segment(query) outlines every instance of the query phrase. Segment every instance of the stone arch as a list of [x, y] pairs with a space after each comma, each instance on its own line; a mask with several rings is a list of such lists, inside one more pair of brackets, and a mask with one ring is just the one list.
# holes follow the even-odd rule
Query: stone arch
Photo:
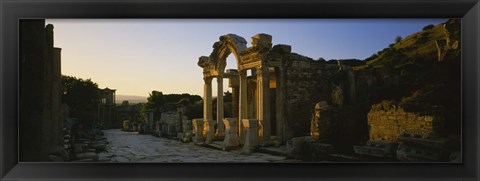
[[224, 71], [226, 64], [226, 60], [229, 55], [232, 54], [234, 55], [237, 61], [237, 66], [241, 63], [241, 58], [240, 53], [247, 49], [247, 41], [242, 37], [235, 34], [228, 34], [226, 35], [220, 36], [220, 41], [215, 42], [213, 46], [213, 50], [209, 57], [209, 58], [215, 69], [219, 74]]

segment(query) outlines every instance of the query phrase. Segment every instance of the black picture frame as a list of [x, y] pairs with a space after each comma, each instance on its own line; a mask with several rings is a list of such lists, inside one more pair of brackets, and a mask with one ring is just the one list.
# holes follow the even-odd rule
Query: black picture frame
[[[252, 0], [242, 1], [230, 0], [226, 1], [206, 0], [197, 1], [189, 0], [170, 1], [98, 0], [41, 0], [37, 1], [23, 0], [0, 0], [0, 53], [1, 57], [0, 92], [0, 180], [52, 180], [56, 179], [67, 180], [124, 180], [189, 180], [223, 180], [227, 179], [246, 180], [378, 180], [479, 180], [479, 174], [479, 111], [479, 55], [480, 32], [479, 28], [480, 16], [480, 4], [478, 0], [333, 0], [324, 1], [316, 0], [308, 1]], [[462, 146], [463, 164], [405, 163], [300, 163], [296, 164], [280, 163], [271, 164], [251, 163], [207, 163], [92, 163], [18, 163], [18, 113], [18, 22], [19, 18], [182, 18], [462, 18]]]

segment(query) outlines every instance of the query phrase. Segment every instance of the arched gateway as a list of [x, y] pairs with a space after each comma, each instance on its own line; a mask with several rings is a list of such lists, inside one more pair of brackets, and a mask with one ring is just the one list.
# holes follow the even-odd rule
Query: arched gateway
[[[352, 68], [347, 65], [330, 63], [323, 60], [317, 60], [291, 52], [291, 46], [278, 44], [272, 47], [272, 36], [265, 34], [258, 34], [252, 37], [251, 42], [252, 46], [247, 47], [245, 39], [237, 35], [229, 34], [220, 37], [218, 41], [213, 44], [213, 50], [210, 56], [203, 56], [199, 58], [198, 65], [203, 68], [204, 84], [204, 118], [193, 120], [195, 135], [205, 135], [207, 144], [215, 138], [221, 140], [225, 134], [224, 123], [226, 123], [227, 133], [223, 143], [229, 143], [229, 136], [234, 136], [233, 140], [239, 137], [240, 144], [244, 144], [244, 149], [249, 150], [257, 144], [265, 145], [282, 144], [293, 137], [302, 136], [311, 136], [311, 116], [316, 103], [323, 101], [340, 108], [345, 104], [349, 105], [355, 103], [355, 79]], [[223, 95], [223, 78], [228, 78], [232, 89], [234, 113], [239, 115], [234, 115], [235, 119], [224, 118]], [[217, 78], [218, 88], [217, 109], [216, 122], [212, 114], [212, 93], [211, 82], [213, 78]], [[237, 69], [225, 71], [226, 59], [231, 53], [236, 57]], [[235, 120], [239, 120], [237, 129], [231, 130], [232, 125], [237, 125]], [[247, 70], [251, 70], [251, 74], [247, 75]], [[203, 137], [197, 141], [203, 143]], [[215, 131], [215, 121], [217, 126]]]
[[[282, 89], [276, 89], [274, 101], [271, 97], [271, 88], [275, 88], [281, 85], [281, 61], [274, 61], [273, 57], [268, 55], [271, 48], [272, 50], [272, 37], [267, 34], [258, 34], [252, 37], [252, 47], [246, 47], [247, 42], [244, 38], [234, 34], [228, 34], [220, 37], [218, 41], [213, 44], [213, 50], [210, 56], [202, 56], [199, 58], [198, 65], [203, 68], [204, 84], [204, 115], [203, 120], [206, 124], [206, 141], [210, 143], [213, 138], [222, 138], [224, 135], [223, 79], [228, 78], [233, 91], [234, 100], [240, 100], [234, 103], [234, 112], [238, 112], [238, 115], [234, 114], [238, 122], [238, 133], [240, 144], [245, 144], [245, 132], [246, 128], [254, 128], [258, 123], [258, 144], [268, 145], [273, 143], [271, 137], [274, 132], [278, 144], [284, 143], [283, 136], [284, 129], [283, 126], [282, 106], [283, 108]], [[217, 102], [216, 133], [213, 132], [215, 122], [212, 117], [212, 93], [211, 82], [213, 78], [217, 78], [218, 88]], [[231, 53], [235, 56], [237, 64], [237, 70], [227, 70], [225, 73], [226, 59]], [[271, 101], [280, 106], [275, 106], [276, 113], [271, 113]], [[247, 77], [247, 70], [252, 70], [252, 75]], [[283, 48], [290, 50], [289, 46], [283, 45]], [[273, 123], [276, 128], [271, 128]]]

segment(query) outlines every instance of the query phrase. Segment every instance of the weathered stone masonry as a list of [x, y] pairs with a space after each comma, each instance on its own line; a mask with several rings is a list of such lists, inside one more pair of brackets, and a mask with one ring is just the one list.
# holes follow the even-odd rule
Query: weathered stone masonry
[[51, 154], [59, 154], [63, 148], [62, 120], [61, 111], [61, 98], [60, 89], [61, 85], [60, 56], [61, 48], [55, 48], [53, 44], [53, 25], [50, 24], [45, 27], [45, 20], [39, 19], [32, 20], [28, 19], [18, 21], [20, 25], [19, 30], [20, 45], [19, 60], [20, 71], [19, 78], [19, 110], [22, 114], [19, 115], [20, 147], [20, 161], [48, 161]]
[[[214, 43], [211, 55], [200, 57], [198, 64], [203, 70], [205, 83], [204, 88], [204, 120], [212, 120], [211, 89], [212, 78], [217, 78], [217, 83], [221, 85], [221, 79], [229, 78], [230, 82], [238, 82], [238, 94], [235, 86], [233, 92], [234, 100], [238, 100], [238, 106], [233, 106], [239, 113], [237, 117], [239, 124], [239, 133], [240, 144], [244, 144], [246, 131], [243, 123], [245, 119], [258, 121], [258, 130], [259, 144], [267, 145], [273, 142], [280, 145], [295, 136], [310, 135], [310, 128], [311, 108], [316, 102], [327, 101], [334, 105], [340, 106], [346, 103], [355, 103], [354, 79], [353, 72], [350, 67], [338, 64], [328, 64], [323, 61], [315, 61], [308, 57], [292, 53], [289, 45], [271, 45], [272, 37], [266, 34], [258, 34], [252, 37], [252, 46], [247, 48], [245, 38], [232, 34], [220, 36], [220, 41]], [[223, 116], [222, 86], [218, 86], [217, 109], [217, 116], [215, 122], [219, 123]], [[226, 59], [232, 53], [237, 60], [238, 69], [225, 72]], [[223, 131], [223, 124], [217, 124], [217, 133]], [[251, 75], [247, 75], [247, 70], [251, 70]], [[331, 97], [334, 91], [336, 96]]]
[[440, 128], [443, 121], [443, 117], [434, 115], [422, 115], [418, 113], [414, 112], [407, 112], [402, 108], [388, 102], [383, 102], [385, 103], [373, 105], [371, 110], [368, 114], [368, 123], [370, 127], [370, 140], [376, 141], [380, 140], [392, 142], [398, 142], [398, 136], [405, 132], [423, 134], [427, 134], [431, 132], [435, 131], [434, 126]]

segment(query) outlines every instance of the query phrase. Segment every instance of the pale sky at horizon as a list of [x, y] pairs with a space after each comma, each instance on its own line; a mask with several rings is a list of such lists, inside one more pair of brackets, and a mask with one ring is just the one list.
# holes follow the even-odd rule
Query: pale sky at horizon
[[[283, 20], [261, 19], [257, 20], [227, 19], [190, 19], [51, 19], [47, 19], [45, 23], [54, 25], [54, 46], [62, 49], [62, 74], [86, 79], [90, 78], [102, 88], [108, 87], [117, 90], [116, 95], [133, 95], [147, 97], [152, 90], [161, 91], [165, 94], [178, 93], [188, 93], [203, 96], [203, 80], [202, 69], [197, 65], [198, 57], [210, 55], [213, 43], [217, 41], [220, 36], [231, 33], [244, 37], [250, 46], [250, 37], [259, 33], [264, 33], [272, 35], [272, 44], [291, 44], [293, 52], [316, 59], [322, 57], [326, 59], [346, 59], [351, 58], [364, 59], [393, 43], [396, 36], [405, 37], [420, 30], [425, 26], [431, 24], [437, 25], [448, 19], [287, 19]], [[227, 60], [227, 68], [236, 68], [234, 56], [230, 55]], [[213, 95], [216, 95], [216, 81], [213, 82]], [[225, 78], [224, 83], [224, 91], [229, 90]]]

